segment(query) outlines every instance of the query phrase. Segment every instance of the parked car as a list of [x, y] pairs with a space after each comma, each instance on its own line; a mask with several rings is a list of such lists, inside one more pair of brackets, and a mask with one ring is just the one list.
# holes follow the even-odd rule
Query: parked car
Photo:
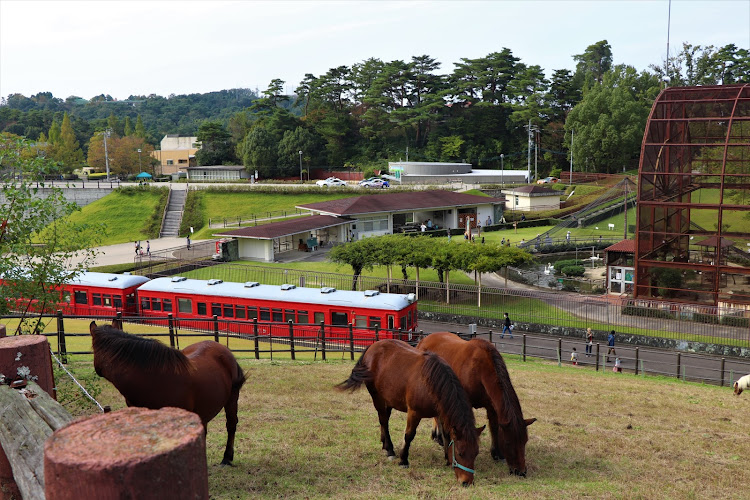
[[537, 180], [537, 184], [557, 183], [559, 180], [558, 178], [554, 177], [545, 177], [547, 178]]
[[377, 177], [373, 177], [359, 182], [359, 186], [367, 188], [385, 188], [389, 187], [388, 181]]
[[321, 187], [340, 186], [347, 186], [346, 182], [336, 177], [330, 177], [324, 180], [320, 180], [316, 181], [316, 185]]

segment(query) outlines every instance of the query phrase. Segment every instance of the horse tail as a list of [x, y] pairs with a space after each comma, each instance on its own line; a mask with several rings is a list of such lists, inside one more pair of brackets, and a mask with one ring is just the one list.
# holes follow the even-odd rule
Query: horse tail
[[232, 390], [239, 391], [246, 381], [247, 377], [240, 365], [236, 362], [236, 368], [237, 372], [232, 382]]
[[361, 387], [362, 384], [373, 380], [373, 375], [367, 366], [364, 360], [365, 355], [367, 352], [367, 348], [361, 356], [353, 368], [351, 373], [348, 379], [334, 386], [339, 391], [348, 391], [353, 392]]

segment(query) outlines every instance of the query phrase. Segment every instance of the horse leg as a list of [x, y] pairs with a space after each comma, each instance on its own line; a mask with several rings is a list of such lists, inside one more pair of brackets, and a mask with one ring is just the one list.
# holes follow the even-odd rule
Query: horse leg
[[487, 406], [486, 410], [489, 427], [491, 435], [491, 444], [490, 453], [493, 459], [497, 461], [505, 459], [502, 449], [501, 443], [502, 437], [499, 435], [500, 431], [499, 427], [498, 416], [494, 409], [490, 406]]
[[386, 406], [382, 408], [378, 408], [378, 416], [380, 424], [381, 435], [382, 449], [386, 451], [388, 458], [395, 457], [395, 453], [389, 430], [389, 420], [392, 412], [392, 408]]
[[400, 458], [399, 465], [405, 467], [409, 467], [408, 457], [410, 445], [416, 434], [417, 428], [421, 419], [414, 411], [410, 410], [407, 413], [407, 420], [403, 446], [400, 453]]
[[232, 391], [230, 398], [224, 408], [226, 417], [227, 440], [224, 455], [220, 465], [232, 465], [232, 462], [234, 454], [234, 442], [238, 419], [238, 407], [239, 389]]
[[431, 434], [431, 438], [442, 447], [444, 444], [443, 433], [440, 422], [437, 418], [433, 418], [433, 425]]

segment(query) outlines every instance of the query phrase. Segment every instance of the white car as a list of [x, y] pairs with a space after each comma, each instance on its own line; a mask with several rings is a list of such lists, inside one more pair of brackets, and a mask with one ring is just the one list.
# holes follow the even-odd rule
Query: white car
[[316, 181], [316, 185], [321, 187], [340, 186], [347, 186], [346, 182], [338, 178], [334, 177], [330, 177], [324, 180], [320, 180]]
[[389, 182], [375, 176], [370, 178], [359, 182], [359, 186], [367, 188], [385, 188], [389, 187]]

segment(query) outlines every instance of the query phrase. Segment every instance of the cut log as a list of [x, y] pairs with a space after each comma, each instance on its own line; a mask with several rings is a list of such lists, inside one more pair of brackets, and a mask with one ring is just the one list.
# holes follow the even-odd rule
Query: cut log
[[[30, 382], [23, 390], [13, 389], [6, 385], [0, 385], [0, 407], [3, 411], [0, 417], [0, 444], [10, 465], [13, 478], [23, 498], [36, 499], [44, 499], [44, 443], [54, 430], [71, 421], [72, 417], [51, 397], [34, 382]], [[52, 428], [48, 422], [52, 422]]]
[[54, 433], [46, 442], [44, 457], [45, 491], [47, 500], [78, 500], [82, 498], [113, 499], [125, 498], [208, 499], [208, 475], [205, 448], [204, 430], [198, 415], [175, 407], [152, 410], [141, 408], [127, 408], [122, 410], [76, 421]]

